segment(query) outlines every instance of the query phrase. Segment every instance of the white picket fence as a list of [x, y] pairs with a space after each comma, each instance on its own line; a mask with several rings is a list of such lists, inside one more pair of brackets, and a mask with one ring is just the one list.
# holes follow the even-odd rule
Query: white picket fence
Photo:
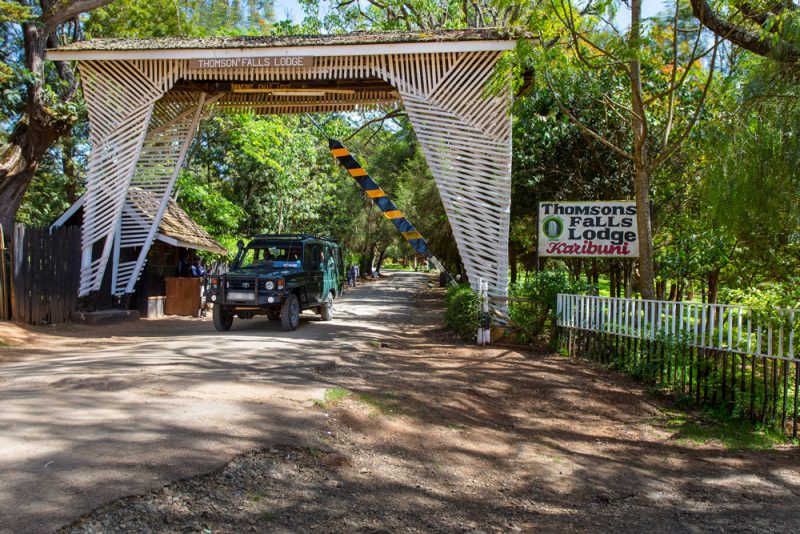
[[740, 355], [756, 356], [798, 363], [795, 339], [799, 325], [800, 311], [791, 309], [777, 310], [777, 315], [784, 320], [757, 324], [750, 309], [740, 306], [731, 305], [616, 298], [582, 295], [559, 294], [557, 302], [558, 326], [653, 341], [666, 338], [677, 338], [695, 348], [723, 351]]
[[737, 406], [754, 420], [773, 423], [797, 436], [800, 380], [800, 360], [797, 353], [796, 338], [800, 333], [800, 309], [779, 309], [764, 318], [744, 306], [617, 298], [582, 295], [559, 294], [557, 300], [558, 325], [563, 333], [562, 345], [571, 356], [595, 360], [633, 372], [645, 380], [706, 404]]

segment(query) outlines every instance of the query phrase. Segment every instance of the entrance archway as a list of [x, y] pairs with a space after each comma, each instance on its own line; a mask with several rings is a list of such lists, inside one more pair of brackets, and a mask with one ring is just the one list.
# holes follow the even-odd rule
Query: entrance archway
[[[81, 296], [99, 290], [110, 259], [113, 294], [132, 293], [156, 233], [190, 143], [201, 119], [213, 112], [252, 110], [264, 114], [366, 110], [401, 105], [405, 108], [435, 180], [472, 287], [477, 289], [481, 278], [489, 282], [491, 296], [507, 296], [508, 242], [511, 181], [511, 95], [490, 95], [485, 89], [500, 55], [516, 45], [513, 39], [488, 30], [456, 30], [431, 33], [397, 32], [305, 37], [255, 37], [139, 40], [115, 39], [80, 42], [47, 52], [50, 60], [78, 60], [89, 117], [91, 150], [89, 162], [82, 240]], [[125, 204], [138, 206], [138, 210], [123, 210]], [[125, 249], [138, 250], [138, 254], [125, 254]]]

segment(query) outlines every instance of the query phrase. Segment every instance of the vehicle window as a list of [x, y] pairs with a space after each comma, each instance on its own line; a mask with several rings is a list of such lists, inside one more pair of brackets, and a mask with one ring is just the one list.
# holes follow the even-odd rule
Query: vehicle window
[[333, 259], [330, 247], [327, 245], [325, 245], [324, 250], [324, 268], [330, 272], [334, 267], [333, 263]]
[[248, 246], [241, 261], [242, 268], [300, 268], [302, 264], [302, 244], [289, 241], [282, 242], [259, 242]]
[[315, 244], [307, 248], [306, 261], [306, 269], [311, 270], [319, 270], [322, 252], [320, 245]]

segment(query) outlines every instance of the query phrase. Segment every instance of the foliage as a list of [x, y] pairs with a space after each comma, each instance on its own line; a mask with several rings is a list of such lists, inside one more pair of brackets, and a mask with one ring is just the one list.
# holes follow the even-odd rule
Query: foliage
[[63, 172], [61, 146], [47, 152], [36, 177], [26, 192], [23, 202], [17, 214], [17, 222], [36, 227], [46, 227], [53, 223], [71, 204], [67, 194], [70, 189], [75, 189], [75, 185], [71, 181], [71, 177]]
[[786, 442], [786, 437], [781, 433], [768, 426], [758, 425], [754, 426], [747, 421], [734, 417], [724, 411], [708, 410], [687, 413], [673, 410], [666, 411], [663, 418], [659, 420], [657, 424], [674, 433], [674, 438], [678, 440], [685, 440], [701, 444], [714, 443], [721, 443], [727, 450], [766, 450]]
[[[307, 16], [302, 24], [274, 23], [272, 0], [117, 0], [60, 25], [52, 38], [61, 43], [88, 37], [145, 37], [265, 34], [334, 33], [359, 29], [427, 31], [444, 28], [487, 27], [526, 32], [513, 52], [501, 57], [491, 90], [505, 92], [510, 74], [514, 103], [510, 253], [513, 264], [530, 271], [555, 263], [536, 258], [536, 206], [541, 200], [608, 200], [634, 197], [634, 111], [631, 107], [631, 64], [639, 62], [647, 132], [649, 191], [652, 199], [656, 278], [663, 299], [672, 283], [673, 299], [692, 298], [699, 288], [726, 287], [723, 300], [746, 302], [766, 313], [792, 292], [800, 263], [800, 203], [797, 70], [792, 55], [798, 42], [798, 9], [791, 4], [774, 13], [769, 3], [748, 3], [752, 16], [739, 16], [737, 2], [711, 1], [715, 12], [760, 37], [775, 53], [756, 56], [728, 43], [716, 47], [713, 33], [699, 30], [691, 8], [701, 0], [667, 2], [659, 15], [643, 19], [639, 39], [619, 24], [620, 2], [604, 0], [584, 2], [409, 0], [346, 2], [301, 0]], [[350, 261], [360, 261], [365, 274], [385, 256], [411, 259], [414, 252], [330, 156], [324, 139], [304, 118], [242, 115], [212, 118], [202, 125], [178, 182], [177, 201], [221, 242], [230, 244], [243, 235], [266, 231], [305, 231], [339, 236]], [[0, 78], [3, 141], [26, 112], [31, 88], [42, 86], [42, 101], [53, 116], [77, 121], [71, 141], [54, 144], [42, 157], [17, 219], [39, 225], [50, 223], [81, 191], [89, 149], [86, 113], [80, 94], [68, 96], [69, 84], [55, 64], [48, 62], [42, 72], [30, 72], [25, 63], [22, 24], [43, 11], [0, 0]], [[379, 111], [316, 116], [328, 134], [344, 142], [427, 240], [431, 249], [453, 273], [463, 269], [438, 191], [407, 116]], [[564, 278], [574, 280], [619, 268], [617, 260], [565, 260]], [[553, 308], [511, 304], [514, 319], [534, 333]], [[541, 291], [529, 281], [512, 289], [517, 296]]]
[[208, 35], [232, 35], [261, 34], [269, 30], [273, 17], [273, 0], [117, 0], [113, 3], [91, 11], [82, 25], [86, 38], [114, 37], [134, 38], [179, 36], [184, 37], [196, 37]]
[[754, 287], [743, 289], [728, 289], [723, 292], [723, 298], [727, 303], [741, 305], [749, 309], [755, 324], [766, 326], [771, 324], [775, 329], [781, 326], [794, 327], [800, 334], [800, 321], [791, 324], [789, 316], [783, 311], [789, 309], [800, 310], [800, 279], [796, 278], [785, 284], [773, 282], [766, 282]]
[[538, 271], [512, 287], [510, 292], [513, 297], [527, 299], [521, 302], [510, 302], [509, 307], [509, 315], [513, 322], [525, 335], [528, 339], [533, 340], [541, 335], [548, 321], [554, 324], [557, 298], [558, 293], [575, 294], [584, 294], [592, 287], [582, 279], [575, 280], [565, 269]]
[[453, 331], [465, 340], [471, 340], [475, 338], [479, 321], [479, 299], [478, 294], [467, 285], [463, 284], [456, 287], [450, 287], [447, 292], [445, 298], [446, 309], [444, 319], [445, 326]]

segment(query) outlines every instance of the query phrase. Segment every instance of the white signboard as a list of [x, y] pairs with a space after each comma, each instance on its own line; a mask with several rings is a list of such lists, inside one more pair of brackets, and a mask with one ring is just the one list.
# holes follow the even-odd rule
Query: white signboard
[[313, 66], [315, 58], [306, 56], [278, 56], [274, 57], [239, 57], [196, 59], [189, 59], [189, 69], [226, 68], [252, 68], [275, 67], [306, 67]]
[[538, 251], [540, 256], [573, 257], [604, 257], [637, 258], [639, 254], [638, 231], [635, 201], [574, 202], [539, 202], [538, 235]]

